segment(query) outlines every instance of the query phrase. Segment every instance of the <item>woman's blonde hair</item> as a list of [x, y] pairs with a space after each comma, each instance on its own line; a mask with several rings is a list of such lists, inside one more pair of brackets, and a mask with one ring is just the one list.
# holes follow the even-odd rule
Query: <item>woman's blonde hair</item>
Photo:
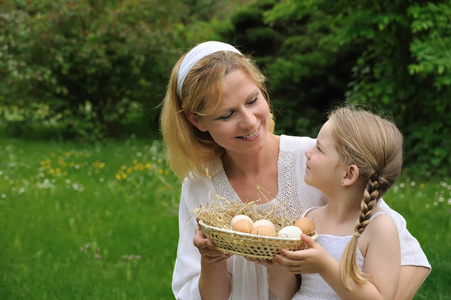
[[[216, 108], [221, 98], [224, 79], [230, 72], [238, 69], [244, 71], [256, 84], [264, 96], [269, 106], [269, 100], [267, 88], [265, 84], [265, 77], [255, 64], [249, 57], [230, 51], [222, 51], [208, 55], [197, 62], [189, 71], [183, 83], [181, 98], [177, 92], [177, 78], [180, 66], [186, 54], [180, 58], [173, 68], [165, 97], [162, 104], [162, 110], [160, 120], [163, 139], [166, 146], [169, 165], [175, 174], [181, 179], [189, 176], [208, 175], [208, 166], [224, 153], [224, 149], [215, 142], [208, 132], [202, 132], [192, 125], [186, 117], [185, 112], [190, 112], [199, 116], [205, 116], [211, 114]], [[216, 103], [212, 106], [207, 99], [216, 99]], [[274, 129], [274, 122], [271, 121], [270, 131]]]
[[354, 234], [343, 253], [340, 266], [343, 283], [349, 290], [350, 286], [348, 282], [349, 277], [360, 283], [366, 282], [369, 278], [358, 268], [356, 258], [358, 237], [363, 233], [369, 222], [378, 201], [401, 175], [403, 155], [403, 139], [402, 135], [394, 123], [379, 116], [359, 108], [343, 107], [333, 110], [329, 116], [332, 126], [332, 136], [342, 164], [347, 165], [356, 165], [359, 169], [359, 180], [365, 186], [361, 203], [361, 211], [359, 219], [356, 225]]

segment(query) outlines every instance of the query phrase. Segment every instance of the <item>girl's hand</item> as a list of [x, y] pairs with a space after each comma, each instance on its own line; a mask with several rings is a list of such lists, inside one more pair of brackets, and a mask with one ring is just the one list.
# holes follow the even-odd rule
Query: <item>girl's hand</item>
[[193, 245], [198, 248], [199, 252], [204, 258], [208, 263], [213, 264], [221, 263], [231, 256], [218, 251], [214, 250], [213, 243], [211, 239], [207, 238], [203, 231], [201, 227], [199, 227], [193, 240]]
[[333, 259], [323, 248], [310, 237], [304, 234], [301, 235], [301, 240], [308, 245], [308, 249], [303, 250], [299, 251], [291, 251], [284, 249], [282, 249], [280, 254], [276, 255], [274, 261], [282, 267], [295, 274], [310, 273], [321, 273], [327, 266], [329, 259]]

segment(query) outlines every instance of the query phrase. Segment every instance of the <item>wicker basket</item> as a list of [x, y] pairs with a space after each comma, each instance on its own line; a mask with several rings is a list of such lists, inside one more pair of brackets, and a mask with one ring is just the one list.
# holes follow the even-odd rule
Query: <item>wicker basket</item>
[[[238, 232], [211, 226], [206, 224], [200, 219], [199, 224], [202, 228], [206, 236], [212, 240], [216, 250], [226, 254], [235, 254], [250, 258], [261, 259], [266, 259], [270, 260], [274, 258], [275, 254], [279, 253], [282, 248], [293, 251], [307, 249], [307, 245], [299, 239], [260, 236], [251, 234]], [[312, 236], [313, 239], [317, 239], [318, 233]]]

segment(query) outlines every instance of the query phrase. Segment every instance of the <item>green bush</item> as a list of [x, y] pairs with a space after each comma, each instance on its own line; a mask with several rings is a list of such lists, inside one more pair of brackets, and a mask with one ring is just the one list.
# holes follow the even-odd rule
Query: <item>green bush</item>
[[345, 102], [366, 104], [374, 110], [389, 112], [405, 136], [406, 167], [423, 176], [450, 174], [451, 156], [451, 143], [449, 139], [451, 124], [451, 51], [451, 3], [447, 1], [409, 1], [405, 0], [376, 2], [318, 0], [314, 1], [288, 0], [281, 2], [261, 0], [232, 17], [232, 30], [237, 37], [237, 44], [255, 56], [267, 74], [273, 105], [276, 110], [276, 128], [279, 133], [315, 136], [324, 120], [324, 111], [335, 105]]
[[[196, 21], [196, 15], [191, 14], [190, 6], [178, 1], [150, 1], [140, 0], [114, 1], [40, 1], [26, 1], [12, 1], [13, 5], [3, 5], [0, 15], [0, 75], [0, 107], [15, 106], [20, 110], [25, 109], [35, 103], [44, 103], [50, 107], [48, 118], [59, 118], [68, 137], [76, 136], [84, 140], [103, 138], [106, 134], [114, 135], [114, 129], [131, 110], [140, 107], [152, 113], [151, 119], [159, 112], [154, 109], [162, 99], [172, 65], [184, 50], [200, 40], [214, 37], [212, 27], [204, 22]], [[24, 123], [31, 119], [23, 115]]]

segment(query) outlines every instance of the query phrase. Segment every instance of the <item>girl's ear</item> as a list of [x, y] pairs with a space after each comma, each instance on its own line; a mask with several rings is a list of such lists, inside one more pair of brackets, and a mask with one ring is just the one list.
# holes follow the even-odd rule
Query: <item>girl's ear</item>
[[359, 168], [355, 165], [350, 165], [346, 168], [346, 172], [345, 175], [342, 180], [342, 186], [348, 186], [352, 185], [358, 180], [359, 176]]
[[184, 111], [185, 115], [189, 122], [201, 131], [203, 132], [207, 132], [208, 131], [202, 124], [200, 120], [199, 116], [193, 113], [188, 111]]

